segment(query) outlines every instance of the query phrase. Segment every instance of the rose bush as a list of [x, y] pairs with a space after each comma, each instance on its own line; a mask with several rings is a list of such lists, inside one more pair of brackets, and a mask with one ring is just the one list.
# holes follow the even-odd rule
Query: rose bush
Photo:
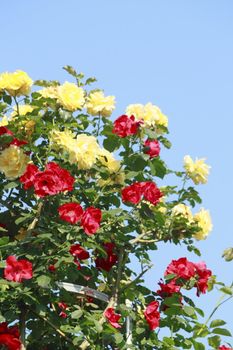
[[[1, 202], [0, 223], [0, 349], [20, 350], [127, 349], [188, 349], [203, 350], [207, 341], [211, 349], [231, 349], [227, 339], [230, 333], [224, 326], [225, 322], [213, 317], [221, 302], [206, 320], [203, 312], [190, 297], [189, 291], [194, 290], [198, 297], [207, 298], [206, 294], [217, 286], [225, 296], [224, 302], [232, 297], [232, 287], [216, 280], [214, 269], [198, 259], [193, 263], [185, 257], [170, 261], [160, 281], [154, 281], [155, 289], [150, 291], [144, 284], [143, 276], [151, 268], [150, 251], [158, 250], [158, 242], [186, 245], [187, 250], [201, 256], [194, 242], [207, 238], [212, 226], [210, 213], [202, 207], [199, 211], [194, 208], [202, 202], [195, 185], [207, 183], [209, 168], [204, 159], [193, 161], [190, 156], [185, 156], [183, 170], [171, 170], [160, 157], [162, 147], [170, 149], [171, 145], [166, 135], [168, 131], [168, 117], [153, 103], [129, 105], [112, 120], [111, 116], [116, 107], [115, 97], [105, 95], [102, 90], [90, 88], [95, 78], [85, 78], [68, 65], [64, 69], [72, 76], [72, 82], [61, 83], [57, 81], [33, 80], [25, 73], [20, 71], [0, 74], [0, 180]], [[137, 274], [131, 263], [133, 255], [141, 267], [141, 272]], [[69, 292], [65, 287], [67, 283], [78, 285], [77, 293]], [[169, 174], [178, 179], [178, 185], [169, 182], [165, 177]], [[224, 254], [231, 261], [231, 252], [227, 250]]]

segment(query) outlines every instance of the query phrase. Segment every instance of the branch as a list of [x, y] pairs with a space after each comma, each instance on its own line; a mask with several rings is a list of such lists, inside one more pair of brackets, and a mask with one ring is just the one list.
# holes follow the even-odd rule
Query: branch
[[133, 284], [137, 282], [145, 273], [153, 267], [153, 265], [148, 266], [145, 270], [144, 270], [132, 281], [127, 284], [120, 290], [121, 292], [128, 288], [129, 287]]

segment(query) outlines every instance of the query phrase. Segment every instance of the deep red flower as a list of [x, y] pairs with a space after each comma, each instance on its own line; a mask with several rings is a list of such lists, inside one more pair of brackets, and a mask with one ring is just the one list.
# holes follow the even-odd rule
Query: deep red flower
[[140, 201], [142, 197], [142, 188], [140, 183], [138, 182], [136, 182], [131, 185], [128, 186], [123, 189], [122, 190], [121, 194], [122, 196], [122, 200], [125, 202], [130, 202], [134, 204], [138, 204]]
[[227, 347], [223, 345], [218, 348], [220, 350], [232, 350], [233, 348]]
[[11, 350], [20, 350], [22, 345], [19, 339], [14, 337], [14, 335], [8, 334], [0, 334], [0, 346], [2, 345], [6, 347], [6, 349]]
[[72, 254], [72, 255], [80, 260], [85, 260], [89, 258], [89, 253], [83, 248], [78, 244], [75, 244], [71, 246], [69, 250], [70, 254]]
[[34, 182], [35, 178], [35, 176], [39, 171], [38, 167], [36, 165], [32, 164], [28, 164], [25, 173], [19, 178], [20, 182], [24, 184], [24, 189], [28, 189], [32, 187], [33, 187]]
[[14, 145], [19, 147], [23, 145], [28, 144], [28, 142], [24, 140], [20, 140], [16, 138], [14, 138], [13, 141], [10, 142], [10, 145]]
[[80, 204], [71, 202], [72, 203], [67, 203], [60, 206], [59, 206], [58, 210], [60, 218], [63, 220], [72, 224], [76, 224], [81, 219], [83, 212], [83, 210]]
[[143, 122], [141, 121], [135, 121], [135, 117], [133, 115], [131, 116], [123, 115], [119, 117], [114, 121], [114, 127], [112, 131], [113, 133], [118, 135], [119, 137], [123, 138], [127, 136], [136, 134], [140, 125]]
[[114, 308], [108, 308], [104, 313], [105, 318], [106, 318], [111, 325], [115, 328], [121, 328], [121, 326], [118, 322], [121, 317], [121, 315], [120, 314], [116, 314]]
[[83, 215], [81, 220], [81, 224], [86, 234], [90, 235], [96, 233], [97, 230], [99, 229], [102, 216], [101, 210], [97, 208], [91, 207], [90, 207], [86, 209]]
[[198, 277], [198, 279], [195, 286], [197, 287], [197, 293], [198, 297], [201, 293], [205, 294], [208, 288], [208, 281], [209, 279], [212, 275], [212, 271], [207, 269], [206, 265], [204, 262], [200, 262], [198, 263], [194, 263], [194, 265], [196, 269], [196, 273]]
[[153, 140], [147, 139], [144, 143], [145, 149], [146, 147], [145, 152], [146, 154], [150, 155], [150, 158], [158, 157], [160, 153], [160, 145], [157, 139]]
[[177, 277], [174, 278], [182, 278], [186, 280], [188, 280], [193, 277], [194, 277], [196, 270], [195, 265], [191, 262], [187, 260], [188, 259], [184, 257], [177, 260], [172, 260], [172, 261], [168, 266], [165, 272], [165, 276], [169, 274], [175, 274]]
[[25, 279], [31, 279], [33, 275], [32, 267], [32, 263], [26, 259], [22, 259], [18, 260], [13, 256], [9, 256], [6, 260], [6, 266], [4, 270], [4, 275], [5, 279], [10, 280], [8, 281], [21, 282]]
[[21, 343], [19, 339], [20, 334], [19, 330], [17, 326], [10, 326], [10, 328], [6, 322], [2, 322], [4, 323], [0, 323], [0, 348], [2, 344], [3, 345], [7, 348], [5, 349], [14, 350], [19, 350], [21, 347]]
[[173, 293], [179, 293], [180, 291], [181, 286], [177, 285], [176, 286], [175, 280], [173, 280], [168, 283], [159, 282], [160, 289], [155, 292], [163, 298], [164, 298], [172, 296]]
[[0, 126], [0, 136], [6, 134], [13, 136], [13, 133], [7, 128], [3, 126]]
[[145, 312], [144, 310], [144, 315], [146, 320], [148, 323], [151, 330], [153, 330], [159, 326], [160, 314], [158, 311], [159, 305], [158, 301], [153, 301], [147, 306]]
[[61, 168], [59, 165], [54, 162], [51, 162], [46, 165], [46, 170], [51, 171], [55, 174], [57, 175], [57, 176], [61, 181], [62, 188], [61, 189], [62, 193], [64, 191], [69, 191], [73, 190], [73, 185], [75, 180], [66, 169]]
[[55, 272], [56, 270], [56, 269], [55, 265], [52, 264], [48, 266], [48, 270], [51, 272]]
[[18, 326], [14, 325], [15, 326], [11, 326], [9, 327], [7, 323], [8, 322], [4, 322], [0, 323], [0, 334], [5, 333], [11, 334], [12, 335], [17, 338], [19, 338], [20, 334]]
[[95, 259], [96, 268], [105, 270], [105, 271], [109, 272], [114, 265], [115, 265], [118, 260], [118, 257], [113, 251], [115, 247], [115, 244], [110, 242], [106, 243], [104, 243], [104, 248], [107, 254], [107, 257], [97, 257], [96, 261]]
[[158, 203], [163, 195], [163, 194], [159, 189], [155, 183], [150, 181], [146, 181], [148, 182], [142, 182], [141, 185], [142, 189], [142, 193], [145, 199], [154, 205], [158, 204]]
[[67, 170], [63, 169], [57, 163], [51, 162], [47, 164], [45, 171], [36, 173], [34, 179], [34, 183], [35, 192], [38, 196], [43, 197], [47, 195], [54, 195], [61, 192], [66, 191], [70, 191], [73, 189], [74, 179]]

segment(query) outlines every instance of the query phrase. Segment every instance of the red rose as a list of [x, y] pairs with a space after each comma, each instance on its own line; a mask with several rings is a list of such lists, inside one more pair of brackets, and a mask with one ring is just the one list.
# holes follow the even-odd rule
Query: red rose
[[33, 164], [28, 164], [25, 173], [19, 178], [20, 182], [24, 184], [24, 189], [28, 189], [32, 187], [34, 183], [35, 177], [36, 174], [39, 173], [39, 170], [37, 166]]
[[10, 280], [8, 281], [21, 282], [25, 279], [31, 279], [33, 275], [32, 267], [32, 263], [26, 259], [22, 259], [18, 260], [13, 256], [9, 256], [6, 260], [6, 266], [4, 270], [4, 275], [5, 279]]
[[14, 335], [8, 334], [0, 334], [0, 346], [3, 345], [5, 350], [5, 346], [7, 350], [20, 350], [22, 345], [19, 339], [14, 337]]
[[97, 208], [91, 207], [90, 207], [86, 209], [83, 215], [81, 220], [81, 224], [86, 234], [90, 235], [95, 233], [99, 228], [100, 227], [100, 223], [102, 216], [101, 210]]
[[68, 316], [63, 310], [65, 310], [69, 307], [68, 306], [65, 302], [59, 302], [58, 305], [61, 310], [62, 308], [62, 311], [59, 313], [59, 316], [62, 318], [67, 318]]
[[145, 149], [146, 147], [145, 152], [146, 154], [150, 155], [150, 158], [158, 157], [160, 153], [160, 145], [158, 141], [157, 140], [153, 140], [147, 139], [144, 143]]
[[61, 205], [58, 209], [59, 215], [61, 219], [68, 222], [72, 224], [76, 224], [81, 219], [83, 212], [83, 210], [80, 204], [71, 202], [72, 203], [68, 203]]
[[54, 162], [51, 162], [46, 165], [46, 170], [52, 171], [53, 173], [57, 175], [57, 176], [61, 181], [61, 190], [62, 192], [67, 190], [68, 191], [72, 191], [73, 189], [73, 185], [75, 180], [66, 169], [61, 168], [59, 165]]
[[153, 330], [159, 326], [160, 314], [158, 311], [159, 304], [158, 301], [153, 301], [147, 306], [145, 311], [144, 312], [145, 318], [148, 323], [151, 330]]
[[67, 170], [63, 169], [57, 163], [51, 162], [46, 165], [46, 170], [42, 172], [39, 172], [35, 175], [33, 184], [35, 189], [35, 192], [38, 196], [43, 197], [47, 195], [54, 195], [61, 192], [66, 191], [70, 191], [73, 189], [74, 179]]
[[208, 288], [208, 281], [212, 274], [211, 270], [208, 270], [205, 263], [203, 262], [198, 262], [200, 263], [195, 263], [194, 265], [196, 269], [196, 273], [198, 277], [198, 279], [195, 286], [197, 287], [197, 293], [198, 297], [201, 293], [205, 294]]
[[115, 328], [121, 328], [121, 326], [118, 322], [121, 317], [121, 315], [120, 314], [116, 314], [113, 308], [108, 308], [104, 313], [105, 318], [106, 318], [111, 325]]
[[16, 138], [14, 138], [13, 141], [10, 142], [10, 145], [14, 145], [19, 147], [23, 145], [28, 144], [28, 142], [24, 140], [20, 140]]
[[118, 260], [118, 256], [114, 253], [113, 252], [114, 247], [115, 249], [115, 244], [110, 242], [104, 244], [104, 248], [107, 254], [107, 256], [106, 258], [102, 257], [97, 257], [96, 261], [95, 259], [96, 268], [101, 269], [102, 269], [108, 272], [111, 270], [112, 266], [114, 266]]
[[0, 348], [2, 344], [3, 345], [8, 349], [11, 350], [19, 350], [21, 347], [21, 343], [19, 339], [20, 334], [19, 330], [17, 326], [13, 326], [9, 327], [8, 326], [6, 322], [2, 322], [4, 323], [0, 323]]
[[52, 264], [48, 266], [48, 270], [51, 272], [55, 272], [56, 270], [56, 269], [55, 265]]
[[121, 194], [122, 196], [122, 200], [125, 202], [130, 202], [134, 204], [138, 204], [140, 201], [142, 197], [142, 188], [140, 183], [139, 182], [135, 182], [134, 184], [128, 186], [123, 189], [122, 190]]
[[127, 136], [136, 134], [140, 125], [143, 122], [141, 121], [139, 122], [135, 121], [135, 117], [132, 115], [133, 116], [122, 115], [114, 121], [114, 127], [112, 131], [113, 133], [118, 135], [119, 137], [123, 138]]
[[6, 134], [13, 136], [13, 133], [7, 128], [3, 126], [0, 126], [0, 136]]
[[184, 278], [182, 279], [188, 280], [193, 277], [194, 277], [196, 270], [195, 265], [191, 262], [188, 261], [186, 257], [185, 259], [184, 257], [177, 260], [172, 260], [172, 261], [168, 266], [165, 272], [165, 276], [169, 274], [175, 274], [177, 277], [174, 278]]
[[158, 204], [158, 203], [163, 195], [163, 194], [159, 189], [156, 184], [150, 181], [146, 181], [148, 182], [142, 182], [141, 185], [142, 189], [142, 193], [145, 199], [154, 205]]
[[217, 349], [222, 350], [232, 350], [232, 348], [224, 346], [224, 345], [221, 346]]
[[72, 254], [72, 255], [80, 260], [85, 260], [89, 258], [89, 253], [83, 248], [78, 244], [75, 244], [71, 246], [69, 250], [70, 254]]
[[175, 280], [169, 281], [171, 282], [164, 284], [166, 283], [159, 282], [160, 289], [156, 291], [157, 294], [163, 298], [166, 298], [172, 296], [173, 293], [179, 293], [180, 291], [181, 286], [176, 285]]

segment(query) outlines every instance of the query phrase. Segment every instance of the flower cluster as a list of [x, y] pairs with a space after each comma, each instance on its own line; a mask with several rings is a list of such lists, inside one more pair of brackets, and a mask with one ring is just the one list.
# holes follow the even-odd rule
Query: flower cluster
[[112, 308], [107, 308], [104, 313], [104, 315], [105, 317], [112, 326], [117, 329], [117, 328], [121, 328], [121, 325], [118, 323], [120, 318], [121, 318], [121, 315], [120, 314], [116, 314], [114, 309]]
[[133, 204], [137, 204], [141, 201], [142, 197], [147, 201], [154, 205], [158, 204], [163, 194], [159, 189], [155, 183], [150, 181], [145, 181], [147, 182], [136, 182], [124, 188], [121, 193], [122, 195], [122, 200], [125, 202], [129, 202]]
[[25, 72], [18, 70], [16, 72], [10, 73], [7, 72], [0, 75], [0, 91], [5, 90], [12, 96], [28, 95], [30, 91], [31, 87], [33, 83], [32, 79]]
[[10, 350], [20, 350], [22, 345], [20, 339], [19, 340], [20, 334], [19, 330], [17, 326], [7, 326], [9, 325], [5, 322], [1, 323], [0, 324], [0, 348], [2, 348], [2, 346], [7, 349]]
[[144, 312], [144, 315], [146, 320], [149, 325], [149, 328], [152, 330], [156, 329], [159, 326], [160, 314], [158, 310], [159, 306], [159, 302], [157, 301], [153, 301], [149, 304], [148, 304]]
[[34, 187], [35, 194], [40, 197], [44, 197], [50, 195], [54, 195], [66, 191], [72, 191], [74, 183], [74, 179], [67, 170], [62, 168], [54, 162], [49, 162], [46, 166], [45, 170], [41, 171], [33, 164], [28, 164], [26, 171], [20, 178], [20, 182], [24, 184], [24, 188], [27, 189]]
[[81, 225], [83, 228], [86, 234], [89, 235], [94, 234], [99, 229], [102, 216], [101, 210], [98, 208], [91, 207], [87, 208], [84, 212], [80, 204], [71, 202], [72, 203], [68, 203], [61, 205], [58, 209], [59, 215], [61, 219], [72, 224], [76, 224], [77, 222], [81, 221]]
[[[207, 268], [205, 262], [194, 263], [189, 261], [184, 257], [177, 260], [173, 260], [168, 266], [165, 272], [165, 276], [170, 275], [175, 275], [169, 283], [169, 287], [175, 288], [175, 285], [180, 286], [184, 286], [185, 284], [188, 289], [188, 283], [192, 278], [194, 285], [197, 289], [197, 293], [198, 297], [201, 293], [206, 293], [208, 286], [208, 282], [211, 276], [212, 276], [212, 272]], [[159, 294], [161, 292], [156, 292]]]
[[69, 251], [72, 256], [74, 256], [74, 263], [77, 265], [78, 269], [81, 269], [80, 261], [85, 260], [89, 258], [89, 253], [79, 244], [75, 244], [70, 247]]

